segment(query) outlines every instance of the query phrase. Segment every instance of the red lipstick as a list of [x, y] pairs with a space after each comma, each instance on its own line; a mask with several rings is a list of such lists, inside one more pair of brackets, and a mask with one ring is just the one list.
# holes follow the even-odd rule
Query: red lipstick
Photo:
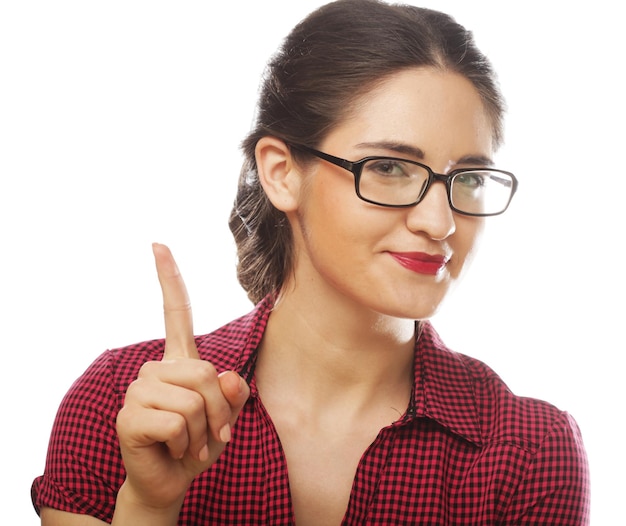
[[390, 255], [401, 265], [407, 269], [417, 273], [429, 275], [435, 275], [444, 268], [448, 261], [447, 257], [440, 255], [434, 255], [418, 252], [389, 252]]

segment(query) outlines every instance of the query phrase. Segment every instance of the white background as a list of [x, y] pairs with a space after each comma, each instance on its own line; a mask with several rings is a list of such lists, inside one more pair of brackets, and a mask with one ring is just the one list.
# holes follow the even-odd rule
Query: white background
[[[161, 336], [161, 303], [150, 250], [152, 240], [170, 244], [180, 264], [194, 303], [196, 333], [207, 332], [250, 309], [235, 279], [235, 250], [226, 224], [240, 166], [239, 142], [250, 127], [259, 78], [265, 62], [288, 30], [320, 1], [281, 2], [47, 1], [11, 0], [0, 3], [0, 341], [2, 345], [0, 450], [3, 454], [0, 502], [14, 524], [37, 525], [29, 494], [31, 480], [42, 472], [49, 433], [58, 403], [70, 384], [103, 349]], [[449, 346], [488, 362], [518, 394], [546, 399], [573, 414], [582, 428], [590, 459], [593, 491], [593, 524], [613, 524], [622, 519], [624, 456], [623, 392], [624, 236], [624, 82], [618, 70], [623, 68], [624, 47], [616, 4], [608, 0], [588, 2], [425, 0], [422, 5], [447, 11], [471, 29], [496, 66], [508, 102], [507, 141], [497, 164], [518, 174], [522, 185], [507, 215], [490, 220], [481, 252], [468, 276], [434, 321]]]

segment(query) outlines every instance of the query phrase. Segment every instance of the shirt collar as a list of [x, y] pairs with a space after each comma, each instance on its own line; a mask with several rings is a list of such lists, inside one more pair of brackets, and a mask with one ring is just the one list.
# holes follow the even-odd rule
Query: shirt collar
[[235, 368], [253, 389], [252, 395], [256, 395], [256, 388], [254, 385], [253, 379], [257, 355], [257, 351], [267, 324], [268, 319], [273, 307], [273, 302], [271, 296], [267, 295], [261, 302], [259, 302], [254, 310], [239, 320], [243, 324], [240, 331], [245, 334], [245, 339], [238, 362]]
[[416, 342], [415, 365], [415, 383], [413, 397], [413, 413], [409, 418], [423, 417], [432, 419], [451, 431], [478, 445], [482, 445], [482, 437], [480, 429], [478, 411], [472, 377], [460, 355], [447, 348], [429, 322], [421, 322], [419, 335]]

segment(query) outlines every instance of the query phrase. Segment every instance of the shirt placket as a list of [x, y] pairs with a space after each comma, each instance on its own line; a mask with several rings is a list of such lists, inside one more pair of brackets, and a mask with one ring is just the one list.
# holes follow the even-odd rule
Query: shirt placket
[[257, 395], [255, 399], [256, 410], [260, 416], [259, 421], [261, 441], [266, 470], [265, 474], [266, 506], [266, 524], [279, 525], [294, 525], [295, 521], [291, 499], [286, 457], [279, 439], [278, 434], [270, 417]]
[[354, 526], [361, 525], [366, 523], [368, 513], [377, 494], [381, 479], [384, 475], [393, 446], [397, 423], [381, 430], [376, 438], [363, 454], [357, 468], [346, 513], [342, 522], [342, 526]]

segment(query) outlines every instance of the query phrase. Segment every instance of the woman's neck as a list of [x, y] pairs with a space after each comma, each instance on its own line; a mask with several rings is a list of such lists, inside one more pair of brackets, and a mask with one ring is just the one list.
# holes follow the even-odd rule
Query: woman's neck
[[290, 404], [301, 404], [307, 412], [327, 412], [332, 406], [343, 412], [352, 410], [356, 415], [365, 407], [380, 403], [386, 406], [393, 403], [400, 414], [406, 407], [412, 386], [415, 331], [415, 321], [388, 317], [353, 305], [348, 301], [323, 301], [318, 298], [304, 298], [294, 289], [282, 295], [270, 316], [259, 354], [257, 366], [257, 384], [263, 400], [269, 397], [276, 401], [288, 396]]

